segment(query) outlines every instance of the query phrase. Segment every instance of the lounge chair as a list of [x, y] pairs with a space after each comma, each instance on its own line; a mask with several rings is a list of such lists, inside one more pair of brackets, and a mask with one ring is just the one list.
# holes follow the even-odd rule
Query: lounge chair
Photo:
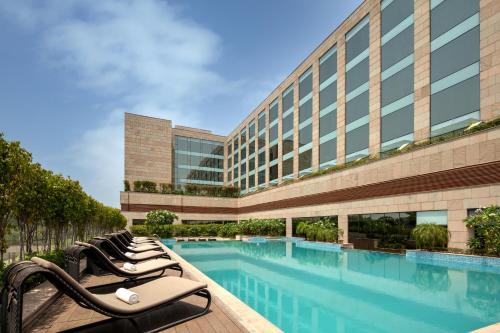
[[140, 241], [138, 242], [145, 241], [155, 241], [160, 240], [160, 237], [158, 235], [154, 234], [153, 237], [148, 237], [144, 236], [134, 237], [128, 230], [124, 230], [122, 233], [131, 241]]
[[110, 240], [112, 242], [123, 252], [140, 253], [148, 251], [162, 251], [163, 253], [163, 249], [157, 244], [156, 243], [151, 245], [142, 245], [138, 247], [131, 247], [130, 244], [125, 244], [117, 235], [113, 234], [106, 235]]
[[180, 265], [175, 261], [163, 258], [159, 258], [141, 262], [134, 265], [136, 269], [132, 271], [125, 269], [123, 265], [119, 266], [111, 261], [99, 248], [91, 244], [76, 241], [75, 245], [65, 250], [65, 258], [67, 271], [75, 280], [79, 281], [79, 265], [81, 254], [85, 255], [87, 259], [87, 267], [91, 269], [93, 274], [104, 271], [131, 280], [137, 279], [155, 273], [159, 273], [156, 277], [163, 275], [166, 269], [170, 269], [180, 271], [180, 276], [184, 275]]
[[[118, 299], [115, 295], [115, 290], [109, 290], [105, 292], [99, 292], [99, 287], [85, 288], [64, 271], [53, 263], [35, 257], [30, 261], [25, 261], [12, 265], [6, 270], [4, 279], [5, 285], [2, 291], [2, 306], [0, 314], [0, 331], [7, 333], [22, 332], [23, 284], [28, 278], [36, 274], [41, 274], [59, 290], [74, 300], [79, 305], [112, 318], [65, 331], [67, 332], [126, 331], [134, 330], [140, 332], [156, 332], [203, 315], [208, 312], [211, 302], [211, 296], [205, 284], [178, 277], [166, 276], [129, 288], [139, 296], [139, 302], [135, 304], [128, 304]], [[191, 312], [173, 322], [169, 322], [169, 306], [174, 304], [189, 296], [197, 296], [206, 299], [206, 306], [195, 313]], [[180, 307], [178, 311], [184, 311]]]
[[134, 243], [137, 245], [157, 245], [156, 240], [145, 239], [143, 240], [139, 240], [133, 241], [135, 240], [131, 240], [122, 232], [117, 232], [119, 233], [115, 233], [111, 234], [114, 235], [118, 237], [123, 243], [128, 245], [129, 244]]
[[141, 262], [149, 260], [158, 258], [162, 258], [171, 259], [169, 255], [165, 252], [157, 251], [148, 251], [139, 253], [135, 253], [133, 257], [125, 255], [127, 253], [119, 249], [110, 239], [103, 237], [96, 237], [88, 242], [95, 246], [105, 253], [114, 258], [124, 262], [130, 262], [135, 264]]

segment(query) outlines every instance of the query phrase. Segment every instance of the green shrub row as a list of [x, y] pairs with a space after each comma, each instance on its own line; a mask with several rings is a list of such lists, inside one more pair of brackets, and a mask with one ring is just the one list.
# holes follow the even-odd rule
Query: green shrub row
[[[228, 197], [235, 198], [240, 196], [240, 188], [233, 186], [217, 186], [209, 185], [187, 184], [183, 186], [174, 186], [173, 184], [163, 183], [156, 184], [155, 182], [138, 180], [133, 182], [133, 191], [136, 192], [169, 194], [202, 196], [221, 197]], [[129, 180], [124, 180], [124, 191], [127, 192], [132, 191]]]
[[343, 230], [338, 228], [338, 226], [334, 222], [329, 219], [322, 219], [315, 222], [305, 221], [299, 222], [296, 229], [296, 234], [304, 237], [308, 240], [313, 241], [332, 242], [337, 243], [339, 239], [343, 234]]
[[[275, 219], [267, 219], [263, 220], [255, 219], [251, 219], [240, 223], [212, 224], [175, 224], [158, 226], [156, 234], [161, 238], [180, 237], [195, 237], [199, 236], [210, 237], [221, 237], [234, 238], [237, 234], [248, 235], [273, 236], [280, 236], [285, 234], [285, 225], [284, 221]], [[148, 236], [151, 234], [146, 225], [134, 225], [131, 229], [135, 236]]]

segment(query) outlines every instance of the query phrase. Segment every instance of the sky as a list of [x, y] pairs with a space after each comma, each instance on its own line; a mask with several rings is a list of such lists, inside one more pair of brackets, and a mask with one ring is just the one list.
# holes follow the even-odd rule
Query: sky
[[8, 140], [19, 140], [33, 155], [33, 159], [48, 169], [80, 181], [84, 189], [96, 199], [119, 208], [119, 192], [122, 188], [124, 171], [123, 114], [128, 112], [169, 119], [175, 124], [212, 130], [216, 134], [227, 135], [337, 27], [362, 1], [358, 0], [137, 0], [105, 0], [101, 1], [79, 0], [1, 0], [0, 5], [0, 128]]

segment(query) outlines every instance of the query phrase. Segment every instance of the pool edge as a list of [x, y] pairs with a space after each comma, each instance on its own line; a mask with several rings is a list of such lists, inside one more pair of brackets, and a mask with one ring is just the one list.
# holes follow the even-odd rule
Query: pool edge
[[284, 332], [260, 314], [246, 304], [210, 278], [175, 252], [167, 247], [162, 242], [158, 242], [167, 253], [171, 256], [172, 260], [176, 261], [182, 266], [184, 270], [188, 272], [199, 281], [207, 284], [212, 296], [218, 299], [230, 316], [234, 319], [249, 332], [283, 333]]

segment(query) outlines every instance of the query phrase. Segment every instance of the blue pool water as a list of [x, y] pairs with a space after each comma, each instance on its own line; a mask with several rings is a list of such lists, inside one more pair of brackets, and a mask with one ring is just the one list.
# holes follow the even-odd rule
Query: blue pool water
[[236, 241], [221, 242], [196, 242], [176, 243], [170, 246], [176, 252], [248, 305], [286, 332], [420, 332], [467, 332], [500, 321], [500, 273], [488, 272], [472, 266], [460, 269], [408, 261], [405, 256], [357, 250], [344, 250], [335, 252], [296, 247], [295, 243], [282, 241], [269, 241], [265, 243], [248, 243]]

